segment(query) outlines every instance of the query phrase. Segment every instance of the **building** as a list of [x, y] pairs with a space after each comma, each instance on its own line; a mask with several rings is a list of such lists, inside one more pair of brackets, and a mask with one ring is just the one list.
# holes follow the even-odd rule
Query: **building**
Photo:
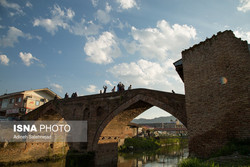
[[[160, 132], [162, 136], [167, 135], [187, 135], [187, 128], [177, 119], [167, 122], [163, 123], [142, 123], [137, 125], [138, 133], [140, 137], [144, 137], [145, 135], [144, 136], [145, 133], [147, 137], [147, 130], [156, 132]], [[131, 125], [130, 127], [132, 128]]]
[[227, 142], [234, 140], [244, 140], [250, 137], [250, 102], [249, 98], [250, 86], [250, 46], [247, 41], [244, 41], [236, 37], [232, 31], [228, 30], [223, 32], [219, 32], [206, 40], [197, 44], [190, 48], [182, 51], [182, 59], [174, 63], [176, 70], [183, 81], [185, 86], [185, 103], [189, 141], [189, 156], [207, 157], [221, 149]]
[[51, 100], [53, 100], [57, 95], [57, 98], [62, 98], [48, 88], [42, 88], [44, 89], [39, 89], [22, 91], [8, 94], [1, 95], [0, 98], [0, 116], [13, 117], [18, 117], [31, 111]]

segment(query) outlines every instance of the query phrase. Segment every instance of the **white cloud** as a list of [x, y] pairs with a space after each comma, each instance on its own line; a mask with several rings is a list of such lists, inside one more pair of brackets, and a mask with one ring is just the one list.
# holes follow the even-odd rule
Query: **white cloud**
[[29, 2], [27, 2], [26, 5], [26, 7], [31, 8], [34, 6]]
[[9, 58], [5, 55], [0, 55], [0, 58], [1, 64], [6, 65], [6, 66], [10, 64], [8, 64], [9, 62]]
[[108, 70], [113, 75], [120, 80], [126, 82], [124, 83], [128, 85], [131, 84], [140, 87], [162, 88], [164, 87], [166, 91], [166, 88], [171, 89], [176, 82], [181, 85], [181, 81], [178, 76], [174, 69], [173, 63], [174, 61], [170, 59], [168, 61], [161, 63], [153, 62], [142, 59], [138, 60], [140, 61], [128, 63], [123, 63], [116, 65]]
[[94, 63], [101, 64], [108, 64], [113, 62], [113, 59], [119, 56], [120, 56], [121, 52], [118, 45], [116, 37], [110, 32], [103, 32], [102, 35], [100, 35], [98, 39], [93, 38], [95, 37], [88, 38], [87, 42], [84, 47], [84, 50], [87, 56], [87, 60]]
[[98, 34], [99, 30], [101, 26], [95, 24], [91, 21], [87, 22], [86, 21], [85, 19], [82, 19], [78, 22], [74, 21], [75, 12], [71, 9], [66, 9], [68, 8], [61, 9], [60, 5], [54, 5], [54, 8], [50, 11], [51, 13], [51, 17], [49, 18], [36, 18], [33, 23], [33, 26], [40, 26], [46, 29], [46, 31], [54, 35], [58, 30], [60, 28], [67, 30], [71, 33], [75, 35], [84, 36], [94, 35]]
[[238, 31], [234, 31], [235, 36], [239, 38], [242, 38], [243, 40], [247, 40], [249, 44], [250, 42], [250, 32]]
[[29, 66], [35, 62], [33, 61], [39, 61], [40, 63], [40, 60], [35, 57], [33, 57], [31, 53], [25, 53], [21, 52], [20, 51], [19, 56], [22, 60], [25, 65], [28, 66]]
[[113, 9], [112, 8], [107, 2], [106, 4], [105, 11], [100, 9], [97, 11], [96, 16], [97, 20], [102, 23], [105, 24], [109, 23], [111, 19], [110, 14], [109, 16], [109, 12]]
[[109, 12], [104, 11], [99, 9], [96, 14], [96, 17], [98, 21], [104, 24], [105, 24], [109, 23], [111, 19], [109, 14], [107, 13]]
[[112, 87], [114, 86], [109, 80], [105, 80], [105, 84], [106, 84]]
[[91, 21], [87, 23], [86, 23], [85, 19], [82, 19], [81, 22], [76, 22], [69, 28], [69, 32], [75, 35], [84, 36], [94, 35], [98, 34], [99, 30], [102, 27], [100, 26], [95, 24]]
[[60, 85], [55, 83], [53, 83], [49, 85], [57, 91], [61, 93], [63, 92], [63, 86]]
[[19, 42], [18, 39], [20, 37], [28, 39], [32, 39], [33, 38], [30, 34], [26, 33], [28, 34], [22, 32], [22, 31], [14, 27], [9, 27], [9, 29], [6, 36], [3, 36], [0, 40], [0, 46], [7, 47], [14, 47], [14, 44]]
[[94, 85], [89, 85], [87, 89], [86, 87], [86, 91], [90, 93], [96, 93], [97, 92], [96, 89], [97, 87]]
[[93, 6], [96, 7], [98, 4], [99, 0], [91, 0]]
[[18, 13], [14, 13], [12, 12], [11, 16], [15, 15], [16, 14], [24, 14], [24, 13], [21, 8], [17, 3], [10, 3], [5, 0], [0, 0], [0, 3], [3, 7], [12, 9], [16, 11]]
[[162, 20], [157, 22], [157, 24], [155, 28], [138, 29], [134, 27], [131, 28], [131, 32], [132, 40], [123, 42], [123, 46], [126, 48], [128, 53], [137, 56], [139, 55], [143, 58], [136, 62], [126, 63], [122, 63], [114, 66], [108, 70], [117, 80], [123, 81], [127, 85], [131, 84], [135, 87], [144, 87], [168, 91], [174, 90], [177, 92], [183, 93], [184, 91], [183, 83], [175, 70], [173, 63], [181, 57], [181, 51], [189, 47], [196, 38], [196, 30], [193, 26], [181, 25], [177, 24], [171, 25], [164, 20]]
[[75, 12], [69, 8], [70, 9], [66, 9], [62, 10], [58, 5], [54, 5], [54, 7], [51, 11], [52, 17], [50, 18], [45, 18], [47, 19], [42, 18], [38, 19], [35, 19], [33, 23], [33, 26], [41, 26], [45, 28], [45, 29], [53, 35], [54, 35], [57, 30], [58, 32], [58, 28], [60, 27], [64, 29], [69, 29], [69, 23], [73, 18], [75, 16]]
[[113, 18], [112, 23], [114, 23], [114, 25], [113, 26], [120, 29], [121, 30], [125, 29], [123, 28], [127, 28], [132, 27], [127, 23], [129, 22], [123, 22], [118, 18], [114, 19]]
[[117, 2], [118, 3], [119, 3], [121, 8], [124, 9], [129, 9], [134, 7], [138, 7], [137, 6], [136, 0], [116, 0]]
[[67, 12], [66, 17], [69, 19], [73, 19], [74, 15], [75, 17], [75, 12], [73, 10], [69, 9], [67, 9]]
[[[167, 58], [170, 58], [175, 59], [180, 56], [181, 51], [189, 46], [192, 39], [195, 39], [196, 35], [196, 29], [191, 26], [175, 24], [171, 26], [164, 20], [162, 20], [157, 22], [156, 28], [136, 29], [138, 28], [132, 27], [131, 29], [131, 33], [134, 40], [129, 43], [131, 44], [127, 44], [123, 45], [128, 48], [127, 49], [130, 54], [134, 52], [138, 51], [142, 57], [147, 58], [155, 59], [164, 60]], [[132, 51], [130, 50], [132, 47]]]
[[110, 13], [109, 12], [113, 9], [112, 8], [109, 4], [110, 3], [106, 2], [106, 9], [105, 7], [106, 12]]
[[250, 0], [240, 0], [240, 4], [237, 8], [237, 10], [245, 13], [246, 12], [250, 10]]

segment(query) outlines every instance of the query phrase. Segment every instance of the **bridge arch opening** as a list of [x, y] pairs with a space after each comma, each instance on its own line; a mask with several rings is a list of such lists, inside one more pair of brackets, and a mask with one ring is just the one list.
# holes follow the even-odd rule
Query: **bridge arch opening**
[[133, 98], [127, 101], [121, 105], [116, 109], [109, 114], [102, 122], [98, 128], [94, 137], [94, 140], [92, 146], [93, 150], [97, 150], [95, 149], [98, 148], [98, 144], [116, 143], [123, 139], [127, 137], [125, 132], [128, 127], [129, 123], [135, 118], [147, 110], [155, 106], [159, 108], [172, 115], [181, 121], [186, 126], [184, 117], [186, 118], [186, 116], [182, 116], [179, 114], [178, 109], [184, 109], [184, 106], [179, 106], [182, 105], [177, 103], [179, 102], [173, 103], [168, 103], [161, 101], [158, 99], [146, 96], [140, 95], [138, 95]]
[[172, 116], [171, 114], [164, 110], [156, 106], [154, 106], [149, 109], [145, 111], [133, 119], [153, 119], [161, 117], [168, 117]]

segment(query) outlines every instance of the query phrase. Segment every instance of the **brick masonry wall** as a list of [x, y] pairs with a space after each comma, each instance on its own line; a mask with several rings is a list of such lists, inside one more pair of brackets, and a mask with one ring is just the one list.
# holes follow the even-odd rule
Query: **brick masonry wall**
[[39, 159], [43, 160], [47, 159], [53, 159], [53, 157], [62, 157], [66, 156], [68, 149], [69, 149], [67, 144], [61, 142], [49, 143], [48, 142], [44, 143], [37, 143], [39, 142], [33, 143], [18, 142], [16, 143], [10, 143], [5, 147], [0, 146], [0, 166], [2, 166], [14, 163], [19, 163], [36, 161]]
[[[217, 150], [232, 138], [242, 139], [243, 138], [250, 138], [250, 106], [249, 102], [250, 82], [250, 55], [247, 42], [235, 37], [232, 31], [227, 31], [221, 32], [209, 39], [182, 52], [183, 65], [185, 88], [185, 93], [187, 120], [187, 124], [189, 136], [189, 143], [190, 155], [193, 155], [205, 158]], [[222, 84], [221, 79], [228, 80]]]
[[124, 137], [123, 130], [135, 117], [143, 112], [147, 109], [153, 106], [159, 107], [173, 115], [181, 121], [186, 126], [185, 96], [183, 95], [164, 92], [146, 89], [133, 89], [128, 91], [94, 95], [78, 97], [76, 98], [62, 99], [50, 102], [40, 107], [23, 117], [24, 120], [34, 120], [38, 119], [51, 120], [58, 120], [62, 118], [66, 120], [87, 120], [88, 122], [87, 143], [79, 144], [74, 143], [70, 145], [70, 149], [81, 151], [94, 151], [98, 150], [98, 143], [102, 144], [107, 143], [117, 142]]

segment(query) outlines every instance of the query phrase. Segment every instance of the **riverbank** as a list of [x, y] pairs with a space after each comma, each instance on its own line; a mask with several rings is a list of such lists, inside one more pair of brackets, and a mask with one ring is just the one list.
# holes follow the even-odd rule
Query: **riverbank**
[[240, 154], [236, 153], [235, 154], [228, 156], [221, 156], [213, 158], [206, 160], [204, 160], [196, 158], [189, 158], [185, 159], [178, 164], [178, 167], [198, 167], [196, 166], [203, 167], [240, 167], [250, 167], [250, 156], [238, 155]]
[[231, 141], [228, 143], [218, 151], [212, 155], [211, 156], [211, 157], [207, 159], [189, 158], [186, 159], [180, 162], [178, 166], [181, 167], [194, 167], [198, 166], [203, 167], [222, 167], [220, 166], [226, 167], [230, 167], [235, 166], [235, 167], [239, 166], [244, 167], [250, 167], [250, 139], [246, 139], [244, 140], [235, 140]]
[[169, 145], [175, 145], [175, 147], [180, 147], [187, 146], [188, 144], [188, 139], [186, 138], [173, 137], [163, 138], [139, 138], [135, 137], [135, 138], [126, 138], [123, 145], [119, 147], [119, 152], [144, 151], [156, 150], [162, 147], [165, 147]]

